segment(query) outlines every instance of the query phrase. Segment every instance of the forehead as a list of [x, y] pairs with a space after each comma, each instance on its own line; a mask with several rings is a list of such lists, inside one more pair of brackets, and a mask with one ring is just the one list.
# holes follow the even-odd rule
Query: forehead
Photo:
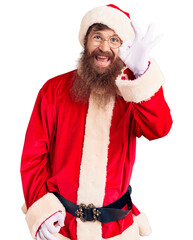
[[97, 33], [98, 34], [105, 36], [114, 36], [114, 35], [118, 36], [115, 32], [115, 31], [111, 29], [107, 29], [99, 30], [95, 28], [93, 28], [90, 33], [89, 35], [92, 36], [92, 35]]

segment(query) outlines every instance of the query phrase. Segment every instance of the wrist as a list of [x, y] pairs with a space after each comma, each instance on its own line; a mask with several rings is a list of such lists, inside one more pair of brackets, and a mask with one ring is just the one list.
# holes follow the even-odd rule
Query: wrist
[[139, 78], [141, 76], [145, 73], [145, 71], [142, 71], [134, 73], [135, 78]]
[[135, 69], [133, 72], [134, 76], [137, 78], [141, 76], [148, 70], [150, 62], [148, 62], [146, 66], [147, 67], [145, 67], [142, 69]]

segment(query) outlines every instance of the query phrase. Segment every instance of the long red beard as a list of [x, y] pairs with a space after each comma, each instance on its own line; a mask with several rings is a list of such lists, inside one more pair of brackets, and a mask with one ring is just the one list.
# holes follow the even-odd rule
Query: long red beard
[[[117, 92], [117, 87], [115, 83], [117, 76], [121, 74], [121, 71], [124, 66], [124, 64], [119, 57], [115, 58], [111, 53], [107, 52], [102, 52], [101, 50], [97, 49], [90, 54], [88, 52], [86, 48], [78, 62], [78, 69], [77, 73], [74, 78], [72, 87], [71, 92], [73, 99], [78, 102], [87, 102], [89, 98], [91, 91], [95, 93], [95, 98], [99, 105], [106, 105], [111, 97], [115, 96]], [[112, 63], [106, 68], [97, 66], [94, 62], [94, 57], [99, 55], [109, 57]]]

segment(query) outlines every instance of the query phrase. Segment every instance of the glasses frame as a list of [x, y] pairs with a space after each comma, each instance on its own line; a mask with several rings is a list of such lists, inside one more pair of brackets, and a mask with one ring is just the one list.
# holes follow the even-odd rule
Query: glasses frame
[[[91, 38], [92, 44], [95, 46], [100, 46], [103, 42], [107, 41], [110, 48], [115, 49], [119, 48], [122, 44], [122, 40], [116, 35], [111, 36], [110, 38], [109, 36], [109, 39], [106, 39], [99, 35], [98, 36], [100, 36], [101, 40], [96, 41], [98, 40], [94, 38], [95, 36], [95, 34], [96, 34], [97, 37], [97, 34], [96, 32], [94, 35], [93, 33], [93, 36]], [[120, 45], [116, 47], [112, 46], [110, 40], [111, 39], [114, 38], [115, 37], [119, 38], [120, 42]]]

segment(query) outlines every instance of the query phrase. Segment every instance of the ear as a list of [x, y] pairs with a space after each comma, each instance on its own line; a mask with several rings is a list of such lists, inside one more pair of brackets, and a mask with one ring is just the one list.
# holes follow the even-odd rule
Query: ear
[[85, 36], [84, 41], [84, 47], [86, 47], [87, 42], [88, 38], [89, 37]]

